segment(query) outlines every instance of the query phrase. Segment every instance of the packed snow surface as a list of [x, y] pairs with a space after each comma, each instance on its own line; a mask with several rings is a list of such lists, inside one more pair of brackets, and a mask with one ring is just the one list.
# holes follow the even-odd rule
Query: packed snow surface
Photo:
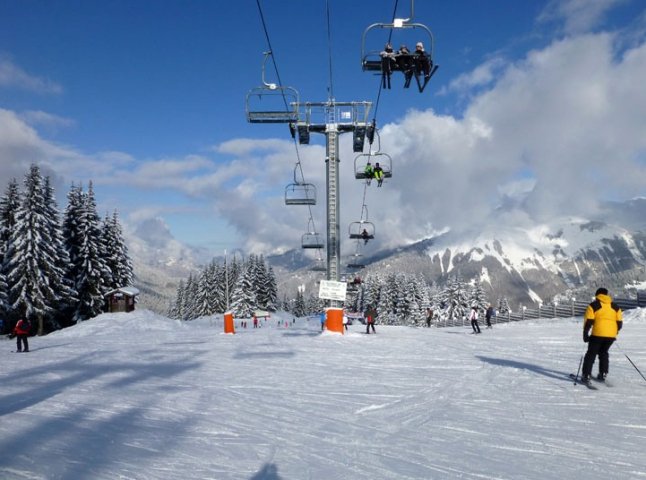
[[545, 320], [497, 325], [474, 336], [467, 327], [419, 328], [377, 326], [377, 334], [365, 335], [364, 325], [354, 324], [346, 335], [320, 331], [318, 319], [295, 319], [284, 314], [273, 317], [258, 329], [238, 327], [236, 335], [224, 334], [220, 317], [181, 323], [145, 311], [105, 315], [50, 335], [30, 339], [31, 353], [16, 354], [14, 341], [0, 341], [2, 360], [0, 402], [0, 479], [26, 479], [251, 480], [412, 479], [646, 479], [646, 382], [625, 356], [646, 373], [646, 310], [625, 313], [625, 326], [611, 352], [611, 387], [600, 385], [596, 392], [574, 383], [567, 375], [576, 371], [584, 348], [580, 319]]

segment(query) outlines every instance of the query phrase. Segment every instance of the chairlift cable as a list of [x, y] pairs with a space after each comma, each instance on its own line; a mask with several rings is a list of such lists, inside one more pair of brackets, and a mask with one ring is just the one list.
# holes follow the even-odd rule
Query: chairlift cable
[[[260, 0], [256, 0], [257, 5], [259, 12], [260, 17], [268, 47], [271, 54], [271, 58], [274, 69], [279, 86], [282, 87], [282, 81], [280, 77], [273, 49], [271, 43], [269, 35], [262, 8], [260, 4]], [[290, 109], [283, 94], [283, 102], [284, 100], [286, 110]]]
[[[383, 87], [383, 83], [380, 78], [379, 83], [379, 87], [376, 101], [373, 108], [373, 125], [376, 125], [377, 114], [382, 91]], [[395, 20], [399, 0], [395, 0], [392, 17]], [[391, 43], [393, 31], [391, 30], [388, 36], [388, 43]]]
[[328, 55], [329, 65], [329, 99], [334, 99], [333, 86], [332, 51], [331, 30], [330, 11], [329, 0], [326, 0], [327, 26]]
[[[282, 87], [282, 82], [273, 50], [268, 30], [260, 0], [256, 0], [258, 10], [269, 51], [272, 53], [271, 57], [279, 87]], [[297, 160], [296, 165], [299, 169], [302, 181], [305, 183], [304, 173], [302, 167], [299, 149], [298, 146], [298, 142], [294, 138], [294, 144]], [[308, 228], [311, 223], [313, 231], [316, 231], [312, 208], [309, 204], [308, 209], [309, 214], [308, 221]], [[290, 109], [283, 94], [283, 100], [286, 110]]]

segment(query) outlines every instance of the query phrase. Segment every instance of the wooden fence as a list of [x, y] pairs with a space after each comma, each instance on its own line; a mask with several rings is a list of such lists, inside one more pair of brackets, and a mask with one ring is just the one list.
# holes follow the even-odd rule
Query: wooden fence
[[[537, 308], [523, 308], [518, 312], [502, 314], [498, 314], [491, 319], [492, 324], [541, 319], [542, 318], [550, 319], [555, 318], [582, 317], [586, 309], [590, 302], [574, 301], [567, 304], [550, 305], [540, 306]], [[639, 292], [636, 299], [620, 298], [616, 298], [612, 300], [623, 310], [627, 310], [642, 307], [646, 307], [646, 292]], [[433, 324], [438, 327], [459, 326], [470, 326], [470, 321], [465, 317], [461, 319], [445, 320], [438, 319]], [[484, 316], [480, 314], [479, 323], [484, 324]]]

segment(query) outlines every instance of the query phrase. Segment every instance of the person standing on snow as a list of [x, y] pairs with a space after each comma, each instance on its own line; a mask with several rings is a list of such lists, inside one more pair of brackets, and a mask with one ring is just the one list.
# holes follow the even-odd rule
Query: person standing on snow
[[486, 324], [487, 328], [492, 328], [491, 321], [494, 312], [493, 305], [489, 304], [487, 309], [485, 315]]
[[478, 322], [478, 313], [477, 306], [473, 306], [470, 314], [469, 317], [473, 331], [474, 334], [480, 334], [481, 332]]
[[14, 329], [13, 333], [17, 338], [17, 352], [29, 352], [28, 338], [31, 328], [30, 322], [28, 320], [20, 319], [17, 323]]
[[431, 326], [434, 313], [432, 308], [428, 307], [430, 308], [427, 308], [426, 317], [426, 324], [427, 328], [430, 328]]
[[376, 309], [371, 307], [367, 310], [365, 314], [366, 324], [366, 334], [369, 334], [371, 328], [373, 333], [376, 333], [374, 324], [375, 326]]
[[597, 356], [599, 357], [599, 367], [597, 379], [604, 381], [609, 371], [609, 350], [616, 338], [623, 325], [622, 311], [612, 300], [606, 288], [598, 288], [595, 294], [595, 299], [586, 309], [584, 316], [583, 341], [589, 344], [583, 363], [582, 378], [583, 383], [589, 383], [594, 362]]

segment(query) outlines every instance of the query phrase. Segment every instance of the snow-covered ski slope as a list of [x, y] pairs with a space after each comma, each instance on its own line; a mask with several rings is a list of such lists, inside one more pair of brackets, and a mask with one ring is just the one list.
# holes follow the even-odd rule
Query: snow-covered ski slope
[[423, 329], [378, 326], [376, 335], [364, 335], [362, 325], [352, 325], [347, 335], [320, 333], [318, 319], [300, 319], [288, 328], [271, 325], [223, 335], [221, 319], [201, 319], [183, 324], [143, 311], [126, 314], [108, 314], [49, 336], [31, 339], [31, 353], [16, 354], [14, 341], [0, 341], [0, 479], [27, 479], [248, 480], [417, 479], [623, 479], [646, 479], [646, 383], [625, 358], [626, 353], [642, 371], [646, 371], [646, 310], [629, 311], [618, 344], [611, 349], [611, 389], [601, 385], [596, 392], [574, 384], [567, 374], [575, 372], [584, 349], [580, 319], [544, 320], [497, 326], [473, 336], [467, 328]]

